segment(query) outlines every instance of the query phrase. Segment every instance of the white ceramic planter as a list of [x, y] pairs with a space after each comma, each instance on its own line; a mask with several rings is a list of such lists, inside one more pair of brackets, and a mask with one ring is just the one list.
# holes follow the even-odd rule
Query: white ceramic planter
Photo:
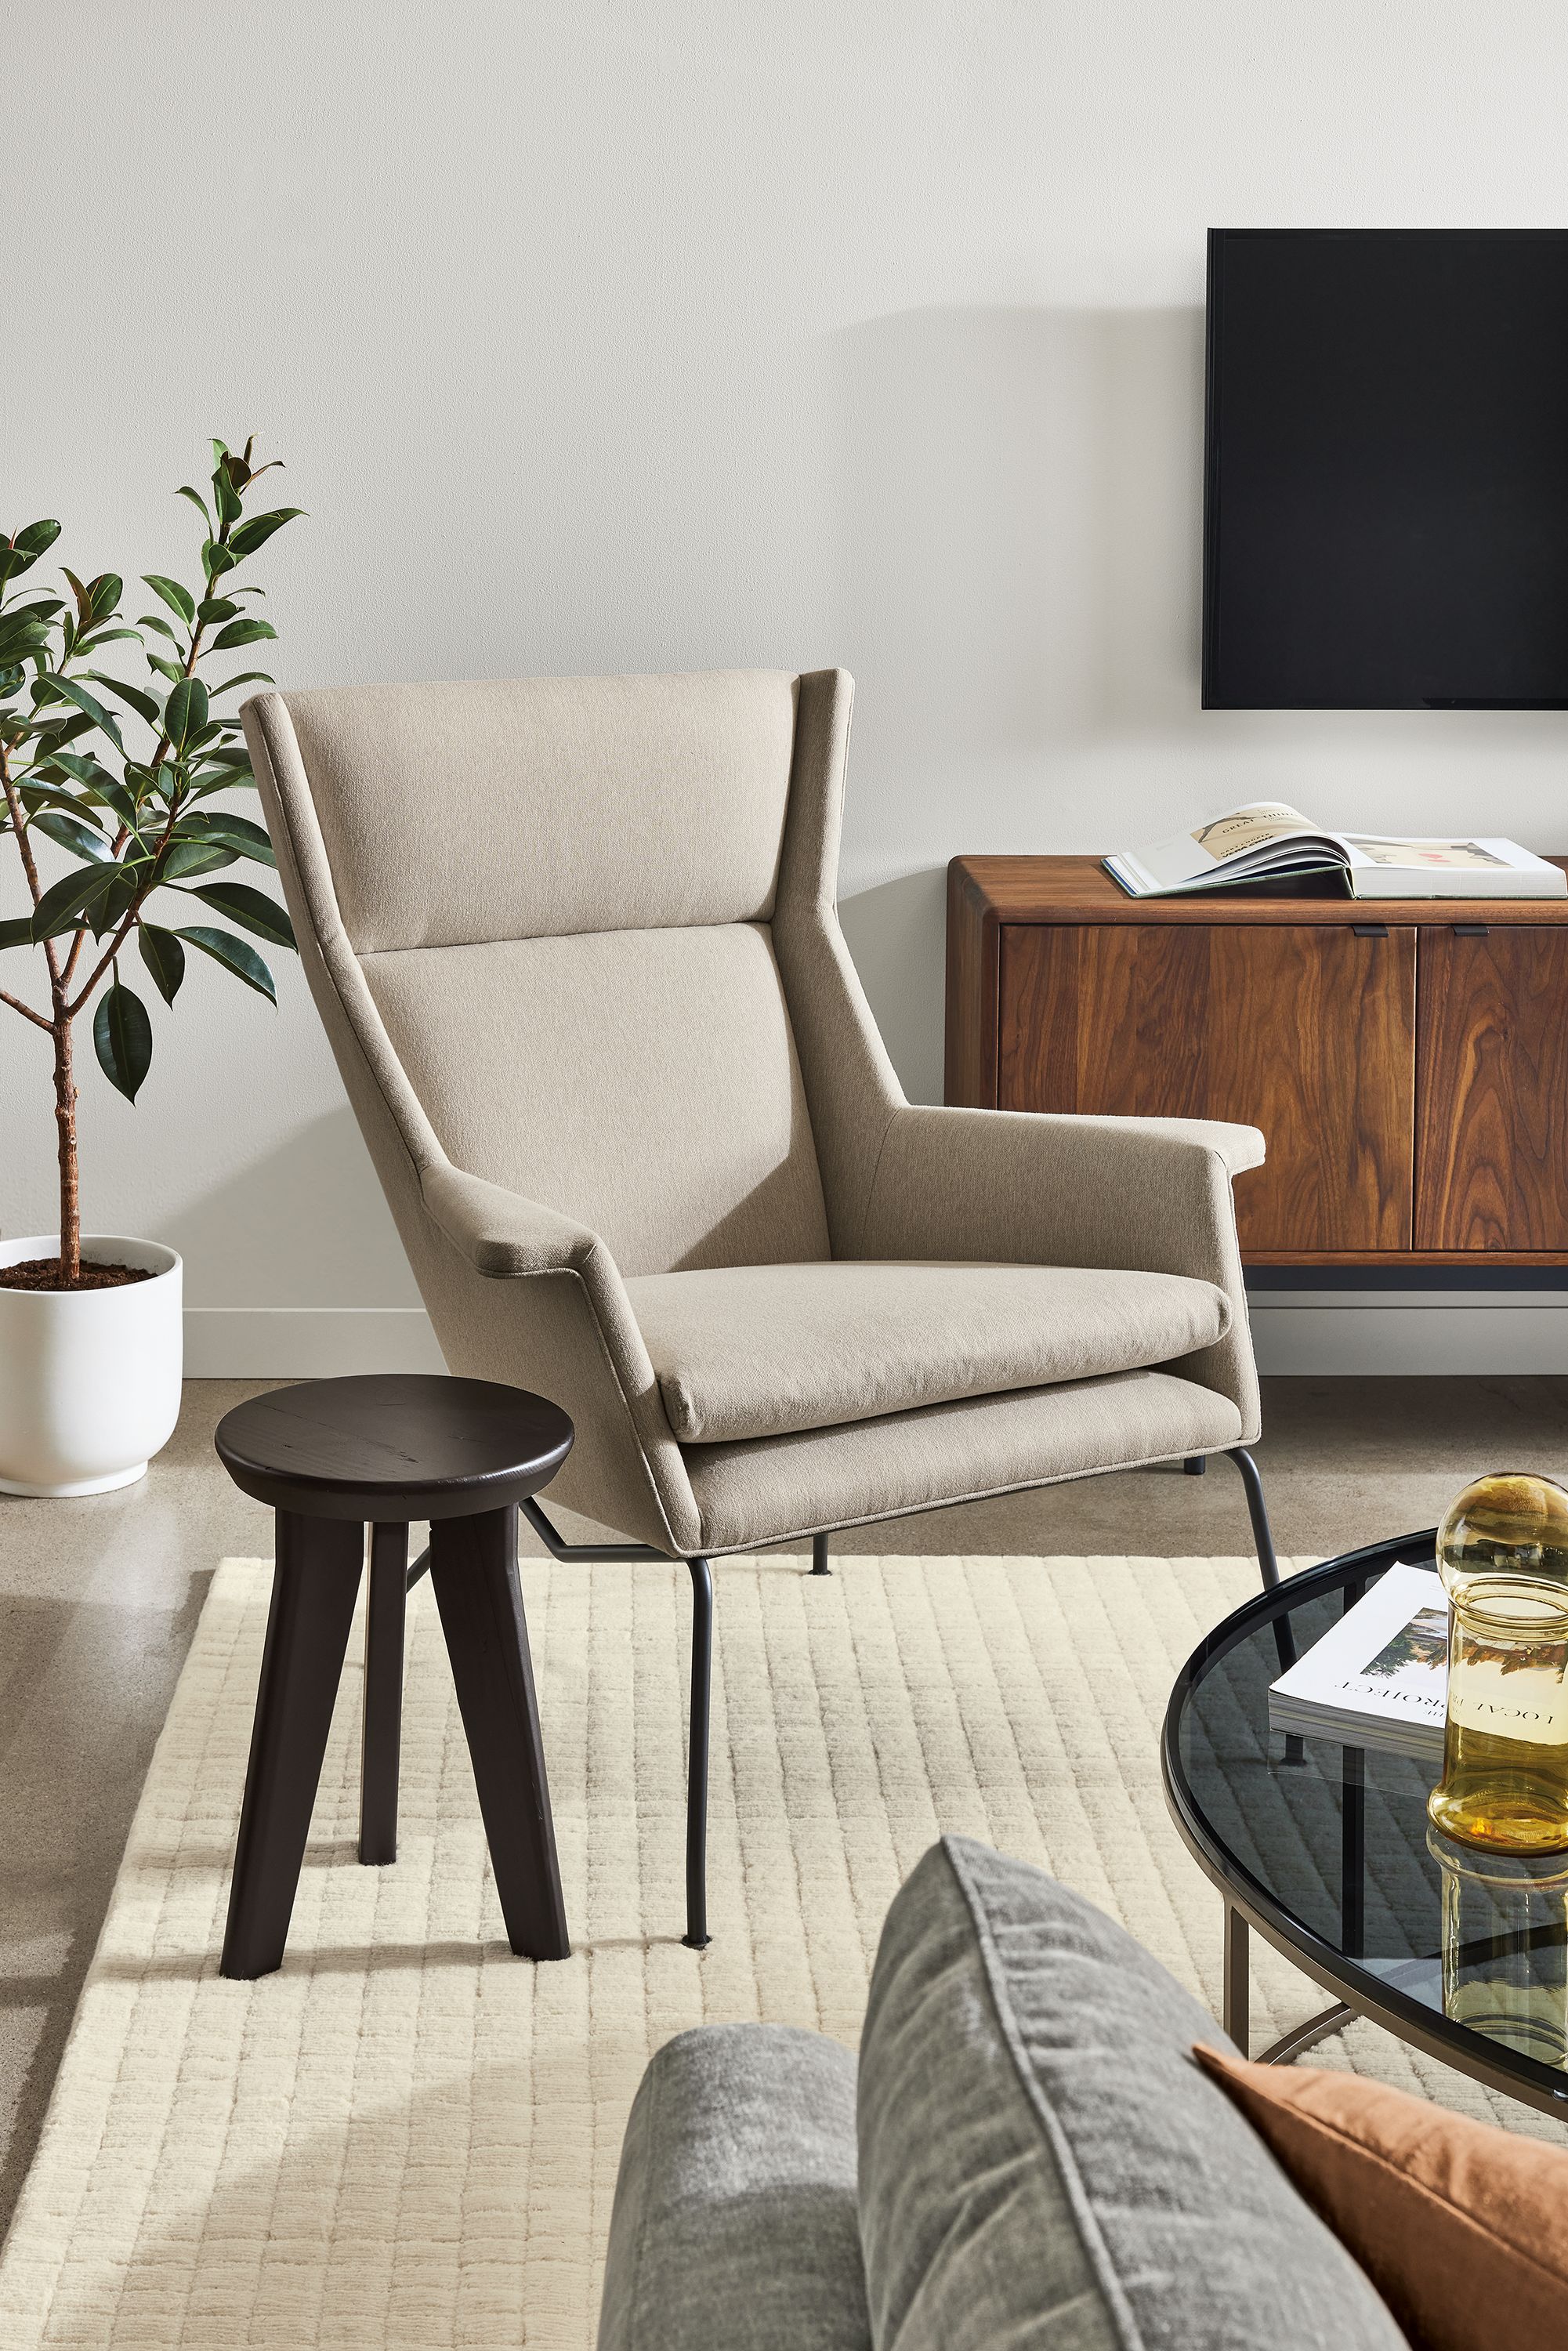
[[[152, 1279], [120, 1287], [76, 1292], [38, 1292], [0, 1288], [0, 1493], [66, 1498], [104, 1492], [139, 1480], [173, 1430], [180, 1405], [182, 1368], [182, 1260], [172, 1249], [152, 1242], [95, 1234], [81, 1240], [83, 1259], [152, 1269]], [[0, 1240], [0, 1266], [58, 1253], [57, 1236]]]

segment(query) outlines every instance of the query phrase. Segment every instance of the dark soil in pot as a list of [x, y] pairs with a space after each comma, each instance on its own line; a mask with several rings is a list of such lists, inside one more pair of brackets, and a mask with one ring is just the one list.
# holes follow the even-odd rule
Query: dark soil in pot
[[135, 1268], [120, 1262], [82, 1262], [77, 1281], [68, 1284], [62, 1279], [61, 1261], [57, 1256], [35, 1259], [0, 1266], [0, 1288], [42, 1292], [77, 1292], [118, 1287], [152, 1279], [155, 1269]]

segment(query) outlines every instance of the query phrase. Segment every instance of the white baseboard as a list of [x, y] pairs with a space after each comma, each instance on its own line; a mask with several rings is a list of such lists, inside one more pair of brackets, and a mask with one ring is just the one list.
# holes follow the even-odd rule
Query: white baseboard
[[[1379, 1297], [1257, 1293], [1251, 1304], [1251, 1322], [1260, 1371], [1274, 1375], [1448, 1375], [1560, 1374], [1568, 1373], [1568, 1302], [1532, 1294], [1457, 1301], [1452, 1295]], [[308, 1378], [380, 1371], [441, 1372], [444, 1364], [423, 1309], [190, 1309], [184, 1313], [186, 1375], [194, 1378]]]
[[443, 1372], [445, 1366], [423, 1309], [196, 1309], [184, 1311], [185, 1376], [192, 1378], [259, 1378], [302, 1379], [377, 1372]]
[[1533, 1293], [1463, 1298], [1443, 1293], [1365, 1297], [1348, 1292], [1331, 1298], [1319, 1294], [1252, 1294], [1249, 1316], [1260, 1372], [1266, 1375], [1328, 1376], [1375, 1375], [1497, 1376], [1568, 1374], [1568, 1298]]

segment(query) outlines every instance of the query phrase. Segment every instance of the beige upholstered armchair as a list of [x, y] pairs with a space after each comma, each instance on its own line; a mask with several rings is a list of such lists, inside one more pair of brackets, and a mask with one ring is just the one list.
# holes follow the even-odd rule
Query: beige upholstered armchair
[[1263, 1156], [1256, 1130], [1223, 1124], [999, 1113], [908, 1105], [888, 1061], [838, 928], [834, 888], [852, 684], [844, 674], [727, 673], [340, 689], [254, 697], [245, 726], [310, 983], [450, 1370], [537, 1389], [566, 1407], [578, 1434], [551, 1495], [625, 1539], [576, 1555], [682, 1557], [693, 1565], [694, 1622], [687, 1940], [701, 1943], [711, 1556], [1095, 1472], [1230, 1450], [1243, 1470], [1265, 1580], [1275, 1572], [1249, 1443], [1260, 1411], [1231, 1202], [1231, 1177]]

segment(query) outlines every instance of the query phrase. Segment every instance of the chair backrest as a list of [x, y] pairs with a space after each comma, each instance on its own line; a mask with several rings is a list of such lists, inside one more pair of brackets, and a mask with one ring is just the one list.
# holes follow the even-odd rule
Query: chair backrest
[[791, 1021], [770, 934], [790, 791], [798, 680], [781, 672], [333, 689], [286, 695], [342, 930], [404, 1077], [439, 1144], [458, 1167], [546, 1204], [601, 1233], [625, 1273], [826, 1258], [830, 1249], [822, 1186]]

